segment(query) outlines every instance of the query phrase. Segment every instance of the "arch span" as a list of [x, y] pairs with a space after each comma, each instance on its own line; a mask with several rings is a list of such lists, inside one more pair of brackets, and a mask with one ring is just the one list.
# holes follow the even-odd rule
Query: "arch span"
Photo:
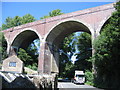
[[112, 16], [112, 15], [113, 14], [109, 15], [102, 20], [99, 25], [98, 30], [96, 30], [98, 34], [99, 35], [103, 27], [106, 23]]
[[51, 57], [53, 57], [48, 60], [52, 62], [51, 67], [51, 72], [59, 72], [59, 47], [60, 43], [64, 40], [65, 37], [72, 33], [80, 31], [86, 32], [91, 34], [92, 33], [88, 27], [82, 23], [77, 21], [74, 21], [70, 20], [70, 21], [63, 22], [59, 24], [51, 30], [46, 38], [46, 42], [47, 46], [46, 44], [47, 49], [46, 51], [50, 53], [51, 53]]
[[48, 43], [52, 43], [50, 44], [54, 43], [59, 44], [59, 42], [61, 42], [65, 37], [74, 32], [81, 31], [87, 32], [91, 34], [92, 33], [92, 29], [89, 24], [83, 23], [77, 20], [65, 20], [67, 21], [63, 21], [58, 24], [51, 29], [49, 33], [50, 34], [47, 34], [46, 38], [45, 38], [47, 42]]
[[[27, 29], [26, 31], [26, 29], [24, 30], [15, 36], [12, 42], [10, 50], [11, 48], [15, 50], [16, 53], [20, 47], [21, 48], [26, 49], [32, 41], [38, 38], [40, 41], [40, 37], [35, 31]], [[12, 51], [12, 53], [13, 53], [13, 52]]]

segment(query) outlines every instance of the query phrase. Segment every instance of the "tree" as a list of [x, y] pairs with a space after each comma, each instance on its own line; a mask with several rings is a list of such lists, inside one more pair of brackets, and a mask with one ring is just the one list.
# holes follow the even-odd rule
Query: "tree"
[[31, 63], [32, 63], [33, 59], [32, 58], [24, 49], [20, 48], [18, 53], [18, 57], [25, 63], [25, 66]]
[[120, 74], [120, 62], [119, 58], [120, 54], [120, 47], [119, 49], [120, 45], [120, 1], [116, 3], [115, 7], [116, 11], [112, 14], [112, 16], [108, 21], [108, 22], [102, 29], [101, 35], [99, 36], [95, 42], [94, 46], [95, 50], [95, 53], [93, 59], [95, 63], [96, 71], [95, 80], [95, 84], [97, 87], [108, 88], [115, 88], [120, 89], [120, 82], [119, 84], [120, 76], [119, 78]]
[[7, 43], [2, 32], [0, 32], [0, 70], [2, 66], [2, 62], [7, 56], [6, 51], [7, 47]]
[[28, 54], [24, 49], [20, 48], [18, 53], [18, 57], [24, 62], [25, 67], [28, 67], [34, 70], [37, 70], [37, 62], [31, 57], [32, 56]]
[[49, 16], [52, 17], [57, 16], [63, 14], [60, 9], [55, 9], [57, 10], [54, 10], [50, 12], [49, 11]]
[[[81, 32], [81, 34], [80, 32], [78, 36], [78, 32], [76, 36], [76, 33], [74, 33], [65, 38], [61, 44], [61, 48], [60, 46], [61, 51], [65, 52], [64, 53], [60, 53], [60, 66], [59, 64], [60, 75], [58, 76], [63, 77], [73, 78], [74, 76], [75, 69], [76, 70], [90, 70], [91, 72], [92, 68], [92, 62], [89, 62], [88, 60], [91, 56], [92, 55], [91, 42], [91, 35], [87, 33], [83, 32]], [[73, 55], [76, 55], [77, 62], [76, 60], [75, 64], [72, 63], [71, 58]]]
[[[34, 61], [33, 63], [37, 63], [38, 61], [38, 59], [40, 47], [39, 44], [40, 46], [40, 40], [39, 39], [35, 39], [28, 47], [26, 51], [27, 52], [28, 52], [30, 56], [31, 56]], [[36, 44], [37, 44], [37, 45], [36, 46]]]
[[[74, 35], [74, 33], [72, 34], [67, 37], [64, 37], [66, 38], [62, 41], [64, 42], [61, 42], [60, 48], [61, 52], [60, 50], [59, 63], [59, 77], [66, 77], [70, 78], [73, 77], [74, 73], [73, 74], [74, 70], [73, 71], [74, 66], [72, 62], [71, 64], [71, 58], [73, 55], [75, 51], [75, 43], [73, 42], [74, 38], [75, 33]], [[71, 76], [70, 73], [73, 73]]]
[[74, 77], [75, 68], [73, 63], [70, 61], [68, 61], [65, 65], [64, 71], [62, 72], [62, 76], [66, 78], [66, 77], [70, 79]]
[[5, 21], [6, 24], [2, 24], [2, 30], [9, 29], [7, 28], [13, 27], [13, 23], [12, 25], [13, 19], [9, 17], [7, 17]]
[[7, 56], [6, 52], [7, 48], [7, 43], [4, 36], [2, 32], [0, 32], [0, 61], [4, 60]]
[[63, 14], [60, 9], [55, 9], [57, 10], [54, 10], [50, 12], [49, 11], [49, 15], [44, 16], [39, 19], [43, 19], [56, 16]]
[[80, 70], [85, 70], [83, 71], [88, 70], [90, 70], [91, 72], [92, 68], [92, 63], [87, 60], [92, 56], [92, 51], [91, 47], [92, 49], [91, 40], [91, 35], [89, 33], [83, 32], [82, 33], [81, 32], [79, 36], [77, 36], [78, 41], [77, 42], [77, 48], [79, 52], [75, 55], [77, 55], [76, 59], [77, 57], [77, 61], [75, 63], [76, 68]]
[[28, 23], [35, 21], [35, 18], [31, 15], [29, 14], [24, 15], [23, 17], [15, 16], [14, 18], [8, 17], [6, 18], [5, 23], [6, 24], [2, 24], [2, 30], [3, 30], [13, 27], [17, 26]]
[[22, 19], [21, 23], [24, 24], [28, 23], [33, 22], [36, 20], [32, 15], [28, 14], [27, 14], [23, 16]]
[[[36, 48], [34, 44], [34, 46], [32, 46], [34, 43], [31, 45], [30, 45], [28, 49], [27, 48], [28, 52], [33, 52], [29, 54], [23, 49], [20, 49], [18, 53], [19, 54], [18, 57], [22, 60], [24, 61], [26, 67], [27, 66], [28, 66], [32, 68], [33, 67], [35, 68], [33, 69], [37, 69], [34, 67], [37, 67], [37, 63], [35, 63], [39, 60], [37, 60], [38, 54], [38, 52], [36, 56], [34, 53], [36, 52]], [[22, 17], [16, 16], [13, 18], [10, 17], [6, 18], [5, 23], [6, 24], [2, 24], [2, 30], [3, 30], [13, 27], [28, 23], [32, 22], [36, 20], [32, 15], [28, 14], [27, 14]], [[4, 56], [2, 56], [5, 60], [5, 56], [7, 54], [3, 54]], [[4, 53], [6, 53], [5, 49], [3, 52]]]

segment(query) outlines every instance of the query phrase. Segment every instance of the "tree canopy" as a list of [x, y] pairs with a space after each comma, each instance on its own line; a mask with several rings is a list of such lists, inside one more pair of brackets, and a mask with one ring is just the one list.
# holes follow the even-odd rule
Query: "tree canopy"
[[77, 43], [78, 51], [80, 52], [76, 53], [77, 57], [75, 58], [79, 59], [75, 62], [75, 64], [77, 68], [77, 69], [85, 71], [86, 70], [92, 70], [92, 63], [87, 60], [92, 56], [92, 48], [91, 39], [91, 35], [88, 33], [85, 32], [81, 33], [78, 37], [77, 35], [78, 42]]
[[23, 17], [17, 16], [13, 17], [15, 18], [8, 17], [6, 18], [5, 23], [6, 24], [2, 24], [2, 30], [3, 30], [13, 27], [17, 26], [28, 23], [32, 22], [36, 20], [32, 15], [28, 14], [24, 15]]
[[[61, 53], [60, 51], [60, 63], [59, 67], [60, 65], [59, 69], [60, 71], [59, 75], [60, 77], [64, 77], [73, 78], [74, 76], [75, 70], [81, 70], [86, 71], [90, 70], [91, 72], [92, 67], [92, 63], [87, 60], [88, 59], [90, 58], [92, 54], [91, 51], [92, 53], [91, 44], [91, 35], [85, 32], [82, 32], [76, 35], [76, 33], [74, 33], [65, 38], [61, 44], [61, 45], [60, 49], [65, 53]], [[75, 64], [73, 64], [71, 58], [75, 55], [76, 55], [76, 59]]]
[[55, 9], [57, 10], [54, 10], [50, 12], [49, 13], [49, 14], [40, 18], [41, 19], [43, 19], [56, 16], [63, 14], [65, 13], [62, 13], [60, 9]]
[[93, 59], [95, 63], [96, 70], [95, 83], [96, 86], [104, 88], [115, 88], [120, 89], [120, 82], [119, 84], [120, 76], [119, 78], [120, 74], [120, 62], [119, 58], [120, 54], [120, 47], [119, 49], [120, 45], [120, 1], [116, 3], [115, 7], [116, 11], [112, 14], [112, 16], [108, 21], [108, 22], [102, 29], [101, 35], [97, 38], [94, 44], [95, 52]]

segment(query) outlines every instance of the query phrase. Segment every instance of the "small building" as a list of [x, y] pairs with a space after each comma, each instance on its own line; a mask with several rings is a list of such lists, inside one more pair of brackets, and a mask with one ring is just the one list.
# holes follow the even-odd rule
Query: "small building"
[[22, 61], [15, 55], [13, 55], [9, 57], [3, 61], [2, 70], [3, 71], [17, 73], [22, 73], [23, 71], [23, 61]]

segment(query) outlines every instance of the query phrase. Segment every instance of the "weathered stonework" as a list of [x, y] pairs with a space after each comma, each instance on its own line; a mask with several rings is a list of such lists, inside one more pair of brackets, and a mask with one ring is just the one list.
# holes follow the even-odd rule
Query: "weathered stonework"
[[15, 55], [9, 57], [3, 61], [2, 70], [3, 71], [9, 72], [22, 73], [23, 71], [23, 62]]
[[113, 3], [105, 5], [96, 7], [83, 10], [65, 14], [37, 21], [30, 23], [22, 25], [12, 28], [8, 29], [3, 31], [8, 44], [7, 51], [7, 52], [10, 56], [11, 48], [16, 51], [21, 47], [24, 48], [26, 48], [31, 41], [36, 38], [39, 38], [40, 40], [40, 52], [38, 60], [38, 72], [41, 73], [46, 73], [50, 74], [52, 72], [59, 72], [59, 68], [58, 70], [59, 64], [59, 56], [58, 52], [60, 42], [68, 35], [74, 32], [81, 31], [87, 32], [91, 34], [92, 38], [92, 42], [100, 33], [100, 31], [105, 22], [111, 17], [113, 11], [114, 12], [115, 10], [113, 4]]
[[[2, 87], [0, 87], [0, 88], [4, 89], [11, 88], [12, 90], [12, 88], [16, 89], [14, 88], [18, 89], [16, 88], [22, 89], [37, 90], [57, 90], [57, 74], [53, 73], [55, 74], [45, 75], [41, 74], [43, 75], [36, 75], [38, 74], [34, 75], [26, 75], [22, 74], [10, 73], [0, 72], [0, 77], [2, 81], [2, 83], [1, 81]], [[12, 78], [9, 77], [13, 76], [12, 77]]]

